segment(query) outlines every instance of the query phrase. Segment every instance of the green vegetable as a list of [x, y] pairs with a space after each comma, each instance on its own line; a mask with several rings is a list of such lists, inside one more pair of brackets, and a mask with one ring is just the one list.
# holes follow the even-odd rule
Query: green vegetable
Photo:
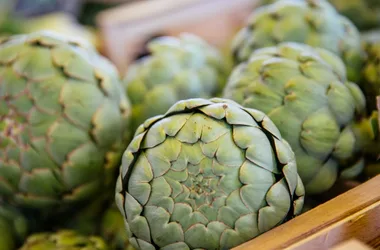
[[130, 104], [124, 93], [116, 68], [104, 58], [98, 55], [91, 46], [77, 43], [75, 40], [52, 33], [35, 33], [28, 35], [12, 36], [0, 43], [0, 177], [0, 197], [19, 207], [47, 212], [55, 212], [64, 211], [69, 207], [79, 203], [85, 203], [100, 195], [108, 186], [113, 188], [121, 155], [127, 145], [129, 136], [128, 123], [130, 115]]
[[340, 174], [344, 178], [353, 178], [362, 172], [364, 165], [362, 155], [364, 147], [374, 139], [373, 130], [369, 120], [365, 119], [365, 98], [359, 87], [355, 84], [347, 81], [345, 68], [343, 62], [335, 54], [323, 49], [316, 49], [304, 44], [289, 42], [270, 47], [257, 50], [253, 53], [248, 61], [237, 66], [234, 70], [225, 89], [224, 98], [229, 98], [248, 108], [253, 108], [263, 111], [276, 124], [284, 138], [288, 141], [296, 155], [298, 170], [306, 189], [306, 193], [310, 195], [325, 192], [333, 185]]
[[265, 114], [257, 110], [245, 108], [230, 100], [216, 98], [209, 100], [196, 98], [177, 102], [163, 115], [149, 119], [137, 129], [135, 136], [124, 154], [116, 189], [116, 204], [125, 218], [126, 232], [133, 247], [140, 249], [229, 249], [255, 237], [290, 219], [301, 212], [304, 199], [304, 187], [298, 175], [294, 154], [287, 142], [283, 140], [277, 128]]
[[110, 249], [106, 244], [102, 238], [95, 236], [87, 236], [79, 234], [77, 232], [70, 230], [61, 230], [55, 233], [47, 232], [37, 233], [32, 235], [28, 237], [24, 244], [19, 250], [108, 250]]
[[360, 78], [360, 71], [364, 59], [364, 55], [361, 47], [360, 38], [360, 34], [357, 29], [350, 20], [336, 12], [333, 6], [325, 0], [281, 0], [272, 4], [259, 7], [254, 10], [245, 27], [240, 30], [236, 36], [232, 48], [235, 60], [238, 63], [248, 60], [253, 51], [260, 48], [274, 46], [282, 42], [293, 42], [304, 43], [316, 47], [324, 48], [333, 52], [342, 58], [347, 67], [348, 79], [355, 82]]
[[329, 0], [339, 12], [347, 17], [361, 30], [366, 30], [377, 27], [380, 27], [380, 1], [376, 0]]
[[189, 98], [200, 97], [208, 98], [216, 95], [221, 91], [225, 84], [228, 72], [227, 62], [219, 51], [195, 35], [189, 34], [182, 34], [179, 38], [166, 36], [157, 38], [148, 43], [149, 55], [139, 60], [130, 66], [127, 73], [124, 81], [128, 95], [132, 103], [132, 113], [133, 131], [148, 118], [165, 113], [167, 109], [177, 101]]

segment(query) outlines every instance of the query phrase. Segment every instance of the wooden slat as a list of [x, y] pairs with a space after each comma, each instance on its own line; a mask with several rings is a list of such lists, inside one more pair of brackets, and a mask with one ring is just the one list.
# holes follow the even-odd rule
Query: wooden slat
[[363, 209], [352, 215], [345, 218], [344, 219], [333, 224], [313, 235], [290, 246], [289, 249], [296, 250], [301, 250], [306, 249], [311, 250], [324, 249], [328, 249], [332, 246], [334, 246], [344, 241], [354, 237], [364, 242], [368, 242], [380, 236], [380, 200], [372, 205]]
[[368, 241], [375, 239], [380, 236], [380, 175], [315, 208], [299, 216], [288, 222], [273, 229], [242, 245], [235, 248], [235, 250], [239, 250], [258, 249], [263, 250], [286, 249], [326, 249], [346, 240], [353, 236], [361, 240]]
[[97, 23], [100, 29], [102, 38], [104, 39], [105, 53], [118, 68], [121, 72], [125, 71], [128, 65], [142, 49], [147, 39], [155, 35], [171, 35], [175, 36], [183, 32], [189, 32], [200, 36], [207, 41], [216, 46], [222, 48], [228, 45], [238, 30], [244, 23], [254, 8], [260, 0], [164, 0], [149, 0], [129, 4], [101, 12], [97, 18]]
[[372, 250], [374, 249], [370, 247], [362, 242], [355, 239], [351, 239], [353, 240], [350, 240], [340, 244], [337, 246], [331, 249], [332, 250]]

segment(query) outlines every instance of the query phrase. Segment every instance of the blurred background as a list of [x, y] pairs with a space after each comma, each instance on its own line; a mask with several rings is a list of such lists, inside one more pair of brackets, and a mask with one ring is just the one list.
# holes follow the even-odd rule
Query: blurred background
[[68, 35], [89, 42], [102, 54], [110, 59], [116, 66], [122, 75], [131, 62], [147, 54], [145, 44], [153, 38], [164, 35], [177, 35], [182, 32], [190, 32], [200, 36], [212, 44], [223, 49], [228, 47], [233, 36], [241, 26], [258, 1], [252, 0], [211, 0], [207, 1], [197, 0], [69, 0], [0, 0], [0, 37], [23, 33], [27, 33], [44, 30], [54, 31], [64, 35]]
[[5, 36], [23, 33], [28, 33], [40, 30], [49, 30], [58, 32], [62, 34], [78, 37], [88, 40], [91, 43], [101, 52], [102, 46], [101, 41], [96, 23], [96, 15], [100, 12], [120, 5], [143, 0], [31, 0], [0, 0], [0, 36]]

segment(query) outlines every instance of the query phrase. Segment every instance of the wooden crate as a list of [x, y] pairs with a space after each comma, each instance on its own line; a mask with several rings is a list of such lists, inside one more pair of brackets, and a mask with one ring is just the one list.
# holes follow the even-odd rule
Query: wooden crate
[[[177, 35], [182, 32], [189, 32], [194, 33], [202, 37], [212, 44], [221, 48], [228, 46], [231, 39], [243, 24], [259, 1], [254, 0], [152, 0], [133, 3], [109, 10], [99, 15], [97, 20], [104, 40], [105, 53], [117, 66], [121, 72], [125, 72], [126, 68], [143, 49], [147, 41], [156, 35]], [[351, 249], [380, 249], [380, 175], [368, 181], [337, 196], [333, 194], [327, 194], [327, 197], [336, 197], [282, 225], [234, 249], [236, 250], [271, 250], [284, 249], [301, 250], [334, 249], [338, 250]]]
[[148, 1], [138, 1], [105, 11], [98, 16], [97, 21], [103, 39], [104, 49], [103, 53], [116, 65], [120, 72], [124, 72], [129, 63], [134, 60], [137, 55], [144, 50], [144, 46], [149, 39], [158, 35], [177, 35], [182, 32], [189, 32], [199, 35], [212, 44], [221, 48], [227, 45], [237, 31], [243, 24], [259, 0], [150, 0]]
[[380, 175], [348, 191], [285, 223], [277, 227], [234, 249], [235, 250], [275, 250], [280, 249], [303, 250], [308, 250], [331, 249], [337, 245], [353, 238], [371, 246], [376, 249], [380, 249]]

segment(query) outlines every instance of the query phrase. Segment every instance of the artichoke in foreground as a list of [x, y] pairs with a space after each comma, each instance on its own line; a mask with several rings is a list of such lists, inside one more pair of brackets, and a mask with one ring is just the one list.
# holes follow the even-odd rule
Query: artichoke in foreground
[[91, 46], [77, 43], [75, 40], [52, 33], [35, 33], [28, 35], [11, 36], [0, 43], [0, 177], [0, 197], [19, 207], [47, 212], [56, 212], [78, 203], [84, 203], [100, 194], [108, 185], [113, 187], [122, 153], [126, 148], [130, 110], [130, 104], [123, 90], [116, 68], [104, 58], [97, 54]]
[[230, 100], [214, 98], [210, 100], [194, 98], [177, 102], [165, 114], [146, 120], [137, 130], [134, 138], [123, 155], [122, 164], [116, 188], [116, 204], [125, 218], [126, 230], [130, 242], [136, 249], [229, 249], [253, 238], [267, 231], [300, 213], [304, 199], [304, 187], [298, 175], [294, 154], [287, 142], [283, 140], [277, 128], [265, 114], [257, 110], [245, 108]]
[[0, 250], [13, 250], [20, 246], [23, 242], [27, 235], [29, 231], [28, 224], [27, 220], [21, 212], [5, 204], [0, 202]]
[[304, 43], [316, 47], [323, 48], [335, 53], [343, 59], [347, 67], [348, 79], [356, 82], [360, 77], [360, 71], [364, 59], [364, 55], [361, 47], [360, 38], [360, 33], [350, 20], [338, 13], [331, 4], [324, 0], [307, 0], [303, 1], [295, 0], [281, 0], [269, 5], [262, 6], [254, 10], [245, 27], [240, 30], [236, 36], [232, 48], [235, 60], [238, 63], [248, 60], [253, 51], [260, 48], [274, 46], [282, 42], [293, 42]]
[[53, 233], [47, 232], [37, 233], [32, 235], [27, 238], [24, 244], [19, 250], [111, 250], [107, 245], [102, 238], [95, 236], [88, 236], [82, 235], [74, 231], [70, 230], [62, 230]]
[[216, 49], [197, 36], [184, 33], [179, 38], [166, 36], [154, 39], [147, 45], [150, 55], [144, 57], [137, 61], [129, 67], [124, 80], [125, 87], [132, 104], [132, 127], [134, 131], [142, 122], [151, 117], [165, 113], [171, 105], [180, 100], [198, 97], [207, 98], [215, 96], [222, 91], [228, 75], [228, 62], [225, 61], [223, 55]]
[[357, 85], [346, 80], [346, 73], [344, 65], [340, 58], [325, 49], [316, 49], [304, 44], [288, 42], [290, 43], [282, 43], [277, 46], [260, 49], [255, 51], [247, 62], [241, 64], [234, 69], [227, 84], [223, 97], [231, 99], [246, 107], [261, 110], [277, 125], [284, 139], [288, 141], [296, 155], [298, 171], [306, 190], [307, 195], [321, 193], [329, 189], [335, 182], [340, 172], [345, 168], [344, 178], [351, 178], [358, 175], [363, 170], [364, 164], [361, 150], [372, 138], [371, 129], [365, 119], [361, 120], [365, 113], [365, 99], [363, 93]]
[[134, 250], [133, 246], [129, 243], [128, 236], [126, 233], [126, 229], [124, 219], [122, 215], [118, 209], [115, 203], [111, 207], [106, 210], [102, 218], [100, 232], [101, 230], [101, 235], [106, 241], [110, 246], [111, 249], [116, 250]]

